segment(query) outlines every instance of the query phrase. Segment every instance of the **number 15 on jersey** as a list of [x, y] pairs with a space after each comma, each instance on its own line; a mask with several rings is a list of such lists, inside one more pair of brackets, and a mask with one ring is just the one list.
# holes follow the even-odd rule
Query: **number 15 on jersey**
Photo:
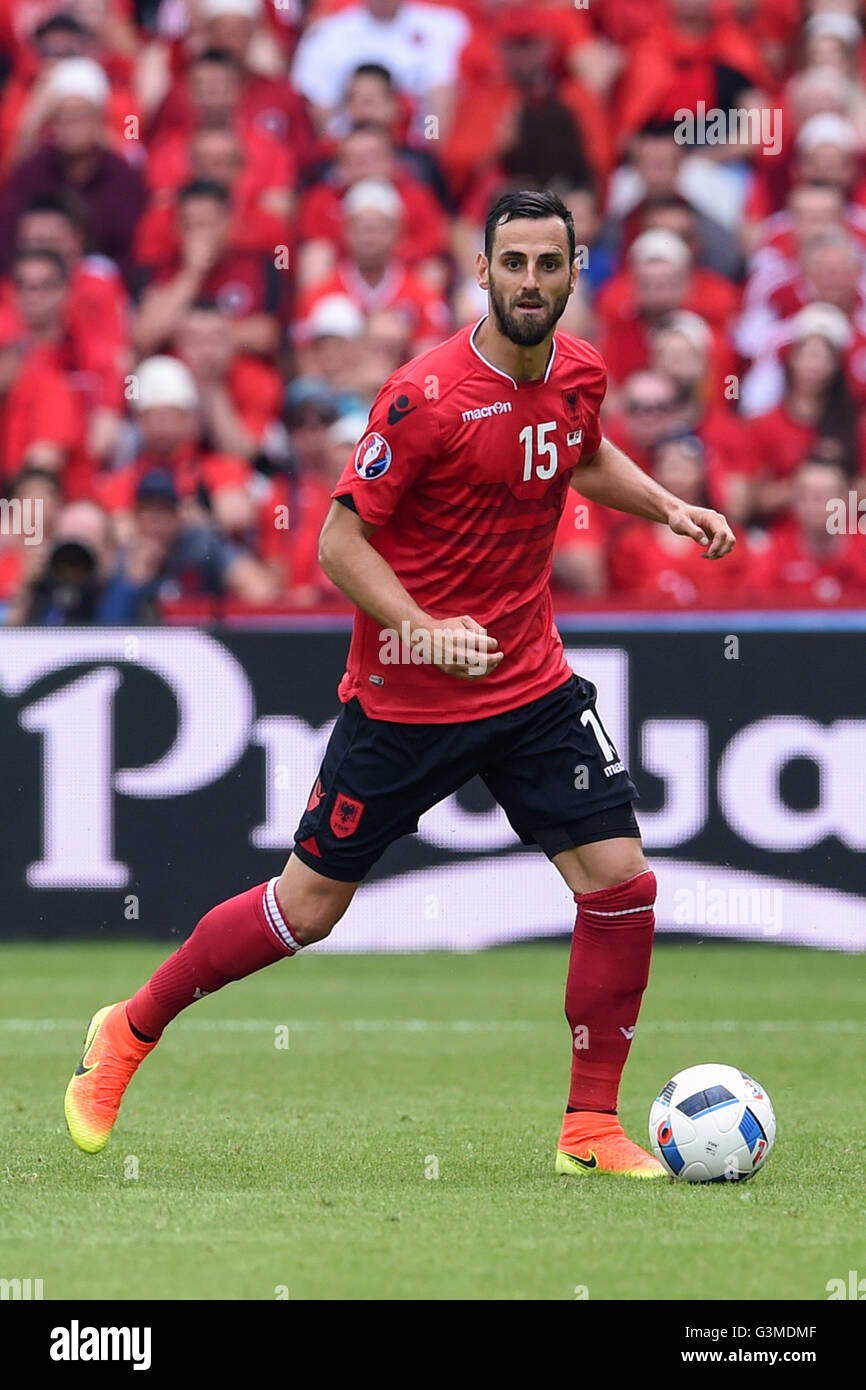
[[[556, 430], [556, 422], [546, 422], [535, 425], [528, 425], [520, 432], [519, 439], [524, 448], [524, 458], [523, 481], [528, 482], [532, 480], [533, 470], [537, 478], [544, 480], [553, 477], [557, 470], [558, 462], [558, 450], [555, 441], [547, 436]], [[547, 462], [541, 462], [545, 457]]]

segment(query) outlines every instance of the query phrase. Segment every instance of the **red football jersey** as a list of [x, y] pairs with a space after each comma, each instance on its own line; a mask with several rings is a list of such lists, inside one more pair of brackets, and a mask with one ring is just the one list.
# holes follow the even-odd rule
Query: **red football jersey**
[[505, 656], [498, 670], [478, 681], [462, 681], [424, 663], [388, 664], [381, 659], [387, 648], [380, 623], [361, 612], [356, 613], [348, 664], [338, 692], [344, 702], [356, 696], [369, 717], [402, 722], [460, 722], [492, 716], [543, 697], [571, 675], [555, 625], [549, 588], [554, 540], [574, 467], [601, 446], [599, 410], [606, 388], [606, 371], [598, 351], [586, 342], [557, 332], [544, 379], [519, 383], [487, 362], [474, 345], [475, 324], [397, 370], [384, 385], [372, 407], [367, 429], [332, 496], [350, 495], [360, 517], [378, 528], [371, 539], [421, 609], [439, 619], [469, 614], [496, 639]]

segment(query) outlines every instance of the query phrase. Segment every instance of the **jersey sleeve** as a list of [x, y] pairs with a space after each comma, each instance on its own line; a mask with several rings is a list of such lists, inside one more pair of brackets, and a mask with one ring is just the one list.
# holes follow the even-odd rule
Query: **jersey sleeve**
[[435, 403], [427, 398], [423, 389], [411, 382], [392, 379], [382, 388], [371, 409], [366, 432], [351, 456], [338, 483], [331, 496], [336, 499], [350, 496], [355, 510], [365, 522], [378, 526], [389, 520], [404, 494], [427, 467], [435, 461], [440, 448], [440, 425]]
[[587, 377], [583, 386], [583, 395], [586, 403], [582, 445], [580, 455], [581, 460], [596, 453], [602, 443], [603, 433], [600, 418], [600, 411], [607, 389], [607, 372], [602, 356], [594, 349], [590, 349], [591, 357], [587, 367]]

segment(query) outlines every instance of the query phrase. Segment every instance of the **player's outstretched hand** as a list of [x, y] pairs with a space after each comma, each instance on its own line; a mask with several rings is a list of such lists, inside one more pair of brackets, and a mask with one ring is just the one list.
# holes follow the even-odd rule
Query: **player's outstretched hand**
[[483, 679], [497, 669], [504, 657], [495, 638], [491, 637], [479, 623], [467, 615], [444, 619], [431, 619], [427, 629], [430, 639], [430, 661], [445, 673], [460, 679], [473, 680]]
[[728, 554], [733, 548], [736, 542], [734, 534], [726, 519], [721, 513], [708, 509], [684, 504], [679, 508], [673, 511], [669, 517], [668, 522], [670, 529], [676, 533], [690, 537], [700, 544], [708, 546], [703, 558], [718, 559]]

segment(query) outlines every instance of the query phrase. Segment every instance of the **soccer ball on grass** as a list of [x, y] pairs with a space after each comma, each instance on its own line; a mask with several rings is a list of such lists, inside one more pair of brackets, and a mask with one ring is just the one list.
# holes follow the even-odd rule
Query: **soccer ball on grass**
[[775, 1141], [776, 1119], [769, 1095], [751, 1076], [736, 1067], [722, 1064], [699, 1064], [680, 1071], [666, 1084], [652, 1104], [648, 1130], [653, 1151], [675, 1179], [690, 1182], [721, 1182], [742, 1180], [753, 1176], [767, 1160]]

